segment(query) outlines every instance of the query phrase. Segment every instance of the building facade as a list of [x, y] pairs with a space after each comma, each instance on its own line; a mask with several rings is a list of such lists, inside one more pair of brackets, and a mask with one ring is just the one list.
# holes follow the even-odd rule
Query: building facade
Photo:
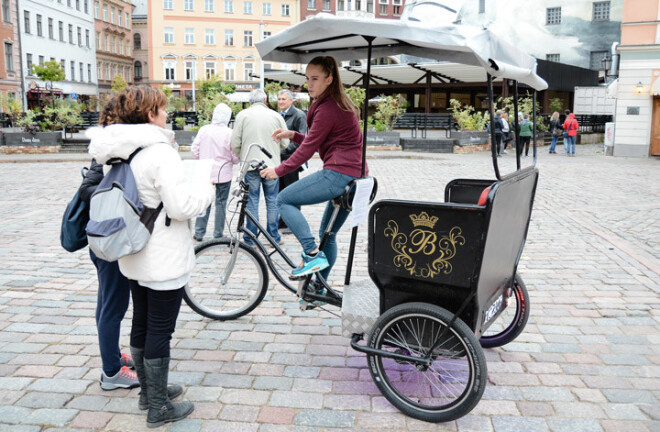
[[149, 83], [149, 50], [150, 42], [148, 30], [147, 9], [147, 0], [135, 0], [132, 17], [133, 57], [133, 82], [136, 84]]
[[620, 57], [617, 83], [614, 145], [613, 152], [614, 156], [630, 156], [637, 157], [660, 156], [660, 0], [625, 0], [621, 30], [621, 42], [617, 50]]
[[603, 70], [602, 61], [608, 54], [613, 43], [620, 40], [620, 28], [623, 9], [623, 0], [596, 1], [592, 0], [554, 0], [550, 2], [546, 0], [467, 0], [461, 9], [458, 18], [461, 23], [487, 27], [506, 40], [524, 51], [537, 58], [595, 70]]
[[[261, 32], [267, 37], [296, 23], [300, 17], [299, 2], [290, 0], [253, 1], [249, 0], [147, 0], [148, 19], [146, 37], [140, 30], [140, 39], [148, 39], [148, 83], [152, 85], [168, 85], [175, 94], [192, 98], [193, 80], [217, 75], [226, 82], [235, 84], [238, 91], [250, 91], [260, 83], [251, 74], [258, 74], [262, 65], [255, 43], [259, 41]], [[292, 66], [269, 62], [263, 64], [265, 69], [279, 68]]]
[[0, 23], [0, 37], [2, 40], [2, 55], [0, 58], [0, 99], [15, 98], [23, 101], [22, 76], [20, 49], [19, 27], [15, 24], [18, 22], [18, 13], [17, 0], [0, 0], [0, 12], [2, 16]]
[[403, 11], [404, 5], [404, 0], [301, 0], [301, 20], [305, 20], [308, 16], [315, 15], [321, 12], [335, 14], [339, 16], [374, 18], [384, 18], [399, 19]]
[[[19, 17], [21, 52], [21, 58], [25, 95], [24, 105], [30, 108], [38, 103], [44, 94], [54, 94], [76, 99], [87, 100], [97, 95], [97, 80], [95, 63], [93, 5], [91, 0], [21, 0], [19, 4]], [[31, 70], [32, 64], [41, 64], [51, 60], [59, 61], [64, 68], [66, 76], [65, 80], [53, 83], [54, 88], [50, 89], [50, 84], [39, 80]]]
[[133, 6], [130, 2], [122, 0], [94, 0], [94, 41], [96, 53], [96, 70], [100, 97], [103, 99], [111, 93], [112, 82], [116, 76], [121, 76], [129, 85], [133, 83], [133, 61], [132, 52], [133, 48], [132, 25], [131, 17]]

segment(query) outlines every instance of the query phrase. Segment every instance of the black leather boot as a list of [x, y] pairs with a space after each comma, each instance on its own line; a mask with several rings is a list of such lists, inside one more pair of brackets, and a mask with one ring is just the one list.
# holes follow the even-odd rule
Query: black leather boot
[[[140, 385], [139, 410], [148, 410], [148, 395], [145, 371], [144, 368], [144, 349], [141, 349], [130, 346], [131, 354], [135, 364], [135, 369]], [[175, 384], [169, 384], [167, 390], [168, 398], [171, 400], [177, 397], [183, 393], [183, 389], [182, 386]]]
[[194, 405], [190, 402], [171, 402], [168, 397], [167, 392], [167, 384], [169, 369], [170, 357], [154, 359], [144, 359], [143, 361], [147, 385], [148, 405], [147, 426], [150, 428], [158, 427], [168, 422], [172, 422], [180, 420], [188, 416], [194, 409]]

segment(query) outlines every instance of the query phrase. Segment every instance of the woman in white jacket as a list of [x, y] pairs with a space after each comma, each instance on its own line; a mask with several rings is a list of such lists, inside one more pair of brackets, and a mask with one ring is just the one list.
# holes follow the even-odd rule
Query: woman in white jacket
[[132, 159], [131, 166], [137, 185], [140, 200], [147, 207], [156, 208], [162, 200], [163, 209], [156, 220], [152, 234], [146, 246], [138, 253], [119, 259], [120, 270], [129, 280], [134, 308], [130, 342], [132, 354], [141, 388], [141, 405], [148, 406], [147, 427], [155, 427], [187, 417], [194, 408], [191, 402], [172, 403], [167, 396], [167, 384], [170, 356], [170, 343], [183, 297], [183, 288], [187, 283], [195, 262], [192, 240], [191, 219], [205, 210], [213, 200], [213, 189], [210, 183], [204, 188], [186, 181], [182, 161], [177, 151], [173, 132], [165, 129], [167, 99], [161, 90], [145, 86], [129, 87], [117, 96], [116, 112], [121, 124], [112, 125], [92, 133], [89, 153], [101, 164], [112, 158], [126, 159], [139, 148], [143, 149]]

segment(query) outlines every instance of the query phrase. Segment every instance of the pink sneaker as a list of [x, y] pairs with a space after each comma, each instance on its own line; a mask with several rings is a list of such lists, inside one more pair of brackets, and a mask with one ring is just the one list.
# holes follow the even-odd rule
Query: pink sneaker
[[136, 373], [127, 367], [123, 365], [118, 373], [112, 377], [108, 377], [103, 371], [102, 374], [100, 385], [103, 390], [114, 390], [120, 388], [124, 388], [128, 389], [138, 387], [139, 383]]

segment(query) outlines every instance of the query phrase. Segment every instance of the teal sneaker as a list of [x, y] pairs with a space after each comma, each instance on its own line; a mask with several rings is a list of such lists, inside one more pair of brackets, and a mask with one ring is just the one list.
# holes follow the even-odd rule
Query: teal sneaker
[[292, 270], [292, 277], [298, 277], [305, 276], [325, 269], [330, 266], [324, 252], [320, 251], [314, 256], [310, 256], [303, 252], [302, 255], [302, 261], [298, 267]]

